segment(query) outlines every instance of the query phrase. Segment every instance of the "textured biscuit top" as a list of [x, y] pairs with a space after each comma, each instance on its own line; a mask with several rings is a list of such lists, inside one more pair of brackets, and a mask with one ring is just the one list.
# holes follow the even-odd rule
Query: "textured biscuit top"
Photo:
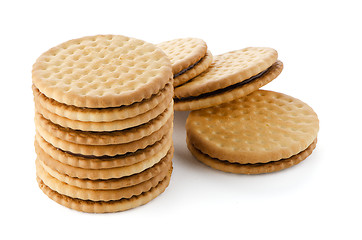
[[170, 61], [163, 51], [152, 44], [136, 39], [118, 35], [95, 35], [67, 41], [49, 50], [41, 55], [33, 66], [32, 76], [34, 85], [46, 96], [64, 104], [80, 107], [98, 108], [113, 107], [130, 104], [141, 101], [145, 98], [149, 98], [153, 94], [158, 93], [172, 77], [172, 70]]
[[290, 157], [304, 150], [316, 139], [319, 128], [319, 122], [316, 114], [311, 107], [299, 100], [284, 94], [270, 91], [258, 90], [243, 98], [214, 107], [199, 110], [191, 112], [187, 120], [186, 125], [187, 135], [190, 141], [196, 148], [212, 157], [231, 162], [248, 163], [253, 163], [275, 161]]
[[201, 95], [201, 94], [215, 91], [243, 81], [262, 72], [274, 64], [277, 60], [278, 55], [275, 49], [264, 47], [250, 47], [215, 56], [213, 62], [208, 69], [185, 84], [176, 88], [174, 93], [177, 98], [182, 98]]
[[172, 64], [173, 74], [176, 74], [194, 64], [206, 55], [207, 51], [207, 46], [205, 42], [201, 39], [195, 38], [181, 38], [175, 39], [157, 44], [157, 46], [163, 50], [167, 54], [170, 59]]

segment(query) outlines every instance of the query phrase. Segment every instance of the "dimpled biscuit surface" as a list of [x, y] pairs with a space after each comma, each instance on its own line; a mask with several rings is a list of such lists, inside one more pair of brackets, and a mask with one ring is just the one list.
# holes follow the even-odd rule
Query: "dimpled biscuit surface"
[[245, 97], [215, 107], [203, 109], [191, 112], [186, 123], [187, 136], [190, 142], [198, 149], [211, 157], [231, 162], [246, 163], [263, 163], [288, 158], [304, 150], [316, 139], [319, 128], [319, 121], [317, 116], [313, 109], [303, 102], [299, 100], [284, 94], [270, 91], [258, 90]]
[[168, 58], [162, 50], [158, 49], [155, 45], [136, 39], [118, 35], [95, 35], [67, 41], [49, 50], [41, 55], [33, 66], [32, 76], [34, 85], [46, 96], [64, 104], [80, 107], [98, 108], [113, 107], [117, 107], [123, 105], [128, 105], [150, 97], [164, 87], [167, 82], [172, 78], [172, 71], [171, 64]]
[[262, 72], [274, 64], [277, 60], [278, 55], [275, 49], [263, 47], [250, 47], [218, 55], [214, 57], [214, 61], [207, 70], [202, 73], [183, 85], [176, 88], [174, 93], [177, 98], [182, 98], [201, 95], [201, 94], [215, 91], [243, 81]]

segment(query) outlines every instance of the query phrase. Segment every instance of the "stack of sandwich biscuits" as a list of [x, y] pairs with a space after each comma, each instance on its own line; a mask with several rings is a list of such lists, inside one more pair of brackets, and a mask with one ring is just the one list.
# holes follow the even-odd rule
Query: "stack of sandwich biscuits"
[[36, 135], [35, 140], [37, 181], [43, 192], [56, 202], [70, 208], [86, 212], [113, 212], [127, 210], [147, 203], [162, 193], [169, 184], [172, 170], [173, 144], [172, 140], [173, 118], [173, 76], [171, 63], [165, 53], [154, 45], [140, 40], [118, 35], [98, 35], [71, 40], [54, 47], [40, 56], [34, 65], [32, 74], [34, 99], [36, 112], [35, 117]]

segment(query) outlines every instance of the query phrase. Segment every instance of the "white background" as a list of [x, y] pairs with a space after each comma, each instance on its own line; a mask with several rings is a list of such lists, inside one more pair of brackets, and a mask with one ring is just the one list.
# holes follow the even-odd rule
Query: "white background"
[[[361, 5], [356, 1], [226, 1], [105, 1], [0, 1], [0, 19], [1, 127], [1, 239], [18, 239], [24, 237], [35, 239], [180, 239], [184, 238], [217, 239], [345, 239], [361, 239], [362, 211], [362, 166], [361, 69], [362, 64]], [[31, 68], [37, 57], [49, 48], [69, 39], [96, 34], [120, 34], [138, 38], [155, 43], [181, 37], [197, 37], [205, 40], [214, 55], [250, 46], [265, 46], [275, 48], [284, 64], [284, 70], [280, 76], [263, 88], [281, 92], [303, 100], [315, 109], [320, 119], [320, 129], [317, 148], [309, 158], [295, 167], [276, 173], [255, 176], [235, 175], [217, 171], [203, 165], [194, 159], [186, 148], [184, 124], [188, 113], [176, 113], [174, 135], [175, 147], [174, 170], [169, 188], [160, 196], [148, 204], [129, 211], [112, 214], [88, 214], [70, 210], [48, 199], [38, 187], [35, 178], [35, 154], [33, 148], [34, 129], [31, 84]]]

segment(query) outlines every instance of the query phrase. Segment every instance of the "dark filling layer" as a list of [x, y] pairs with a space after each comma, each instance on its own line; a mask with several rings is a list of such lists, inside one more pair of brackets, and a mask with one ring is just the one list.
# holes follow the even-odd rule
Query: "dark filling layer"
[[204, 57], [202, 58], [198, 61], [195, 63], [191, 65], [187, 68], [182, 70], [179, 72], [175, 74], [174, 73], [174, 78], [175, 78], [190, 70], [191, 69], [203, 60]]
[[204, 93], [200, 95], [196, 96], [192, 96], [183, 98], [175, 98], [174, 101], [177, 102], [182, 101], [186, 101], [208, 97], [216, 94], [220, 94], [226, 92], [235, 88], [237, 88], [247, 84], [251, 82], [264, 75], [271, 67], [269, 67], [269, 68], [265, 70], [254, 76], [250, 77], [250, 78], [238, 83], [229, 86], [225, 88], [219, 89], [212, 92]]

